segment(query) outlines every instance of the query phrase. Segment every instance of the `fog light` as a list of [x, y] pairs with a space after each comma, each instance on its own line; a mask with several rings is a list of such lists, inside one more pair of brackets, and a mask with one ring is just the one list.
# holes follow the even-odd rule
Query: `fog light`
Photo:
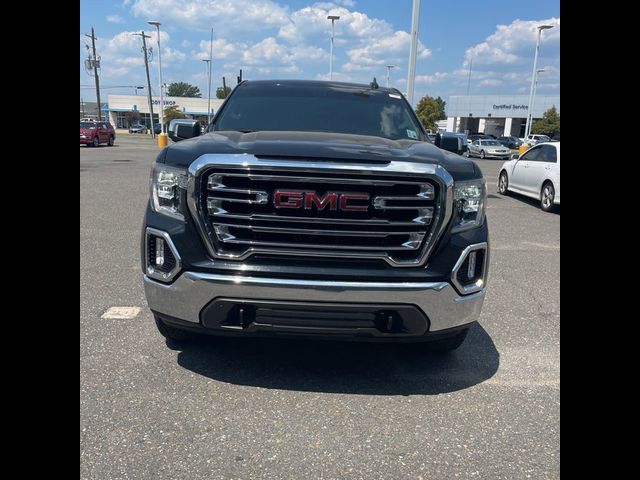
[[145, 273], [151, 278], [162, 281], [170, 281], [181, 271], [181, 259], [168, 233], [148, 227], [147, 226], [146, 231]]
[[164, 241], [162, 238], [156, 237], [155, 240], [155, 265], [160, 267], [160, 266], [164, 265]]
[[468, 262], [467, 278], [472, 279], [475, 277], [476, 257], [476, 251], [472, 251], [469, 255]]

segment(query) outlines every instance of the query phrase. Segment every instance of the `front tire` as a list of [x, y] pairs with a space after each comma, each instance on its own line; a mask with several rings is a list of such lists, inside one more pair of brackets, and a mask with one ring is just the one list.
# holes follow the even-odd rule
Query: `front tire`
[[464, 341], [468, 333], [469, 329], [468, 328], [463, 330], [457, 334], [451, 337], [446, 338], [429, 342], [426, 344], [429, 351], [438, 352], [447, 352], [452, 351], [458, 348]]
[[98, 137], [94, 137], [92, 145], [94, 147], [99, 147], [100, 141], [99, 143], [99, 139]]
[[108, 146], [114, 146], [114, 137], [112, 136], [109, 137]]
[[507, 195], [508, 191], [508, 177], [506, 172], [504, 171], [503, 170], [500, 174], [498, 184], [498, 192], [502, 195]]
[[168, 340], [171, 340], [177, 342], [192, 342], [198, 339], [200, 337], [195, 333], [179, 329], [169, 325], [159, 318], [158, 316], [154, 315], [154, 319], [157, 327], [160, 334]]
[[541, 209], [546, 212], [551, 212], [555, 210], [554, 200], [555, 196], [555, 190], [551, 182], [546, 182], [543, 186], [541, 192], [540, 198], [541, 204]]
[[485, 153], [483, 149], [480, 153], [480, 157], [481, 159], [485, 159]]

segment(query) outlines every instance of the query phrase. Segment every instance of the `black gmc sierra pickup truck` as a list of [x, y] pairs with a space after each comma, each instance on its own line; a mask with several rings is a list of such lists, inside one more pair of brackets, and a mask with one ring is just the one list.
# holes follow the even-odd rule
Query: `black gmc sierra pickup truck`
[[169, 136], [176, 142], [161, 151], [152, 169], [149, 200], [142, 233], [142, 265], [147, 300], [161, 334], [172, 340], [187, 340], [199, 333], [241, 336], [289, 336], [376, 341], [428, 341], [437, 350], [453, 350], [463, 342], [469, 328], [479, 317], [485, 294], [489, 256], [488, 231], [485, 216], [486, 188], [482, 173], [474, 162], [433, 145], [410, 105], [398, 90], [369, 85], [313, 81], [242, 81], [227, 98], [202, 136], [198, 121], [173, 121]]

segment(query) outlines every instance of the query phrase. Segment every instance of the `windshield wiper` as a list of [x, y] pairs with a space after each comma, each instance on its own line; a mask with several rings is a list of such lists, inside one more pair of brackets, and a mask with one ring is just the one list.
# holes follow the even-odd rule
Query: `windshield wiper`
[[258, 131], [259, 130], [245, 129], [234, 129], [234, 131], [238, 131], [242, 133], [253, 133]]

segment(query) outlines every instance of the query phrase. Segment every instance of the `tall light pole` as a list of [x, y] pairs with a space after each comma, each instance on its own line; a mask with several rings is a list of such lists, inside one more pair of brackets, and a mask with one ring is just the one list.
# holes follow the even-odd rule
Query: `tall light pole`
[[[538, 79], [539, 73], [541, 73], [545, 71], [544, 69], [537, 69], [536, 71], [534, 84], [533, 95], [531, 101], [531, 116], [532, 116], [535, 104], [535, 99], [537, 88]], [[533, 122], [531, 120], [531, 124], [530, 129], [532, 128], [532, 124]]]
[[336, 15], [330, 15], [326, 18], [331, 20], [331, 25], [330, 58], [330, 80], [332, 80], [333, 68], [333, 54], [334, 34], [334, 21], [340, 19], [340, 16]]
[[393, 65], [388, 65], [386, 66], [387, 70], [386, 85], [387, 89], [388, 88], [390, 83], [390, 72], [391, 68], [395, 68], [397, 66]]
[[210, 104], [211, 100], [211, 76], [212, 60], [213, 28], [211, 29], [210, 48], [210, 52], [208, 64], [208, 93], [207, 120], [207, 124], [210, 124], [211, 110]]
[[162, 148], [166, 146], [168, 143], [164, 125], [164, 112], [163, 89], [162, 75], [161, 58], [160, 31], [160, 27], [161, 23], [157, 21], [148, 21], [147, 23], [151, 25], [156, 26], [157, 30], [158, 59], [159, 73], [160, 101], [160, 119], [161, 131], [158, 137], [158, 146]]
[[527, 116], [525, 130], [525, 140], [527, 139], [529, 134], [530, 134], [531, 124], [532, 106], [536, 75], [537, 67], [537, 63], [539, 51], [539, 47], [541, 36], [542, 30], [550, 29], [554, 27], [551, 25], [541, 25], [537, 27], [538, 33], [536, 47], [535, 51], [533, 68], [530, 93], [528, 106], [527, 111]]
[[412, 17], [412, 21], [411, 42], [409, 62], [407, 86], [407, 99], [410, 104], [413, 104], [414, 87], [416, 64], [418, 37], [419, 20], [420, 0], [413, 0]]

